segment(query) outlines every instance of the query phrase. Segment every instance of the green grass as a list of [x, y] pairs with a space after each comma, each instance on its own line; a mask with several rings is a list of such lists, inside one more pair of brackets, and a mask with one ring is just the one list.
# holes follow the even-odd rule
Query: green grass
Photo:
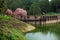
[[[59, 15], [59, 13], [53, 12], [48, 12], [43, 15], [49, 16], [52, 16]], [[31, 16], [41, 16], [43, 14], [39, 13], [41, 14], [33, 15]]]
[[[0, 40], [27, 40], [23, 34], [23, 32], [19, 29], [23, 26], [27, 26], [24, 24], [22, 26], [22, 22], [21, 22], [16, 19], [6, 15], [2, 16], [0, 16]], [[19, 25], [16, 24], [21, 24]]]
[[54, 16], [59, 14], [54, 12], [49, 12], [45, 14], [47, 15], [45, 16]]

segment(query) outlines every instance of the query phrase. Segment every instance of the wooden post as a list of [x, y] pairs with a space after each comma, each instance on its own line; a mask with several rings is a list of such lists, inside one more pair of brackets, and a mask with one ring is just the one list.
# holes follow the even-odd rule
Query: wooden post
[[26, 16], [24, 16], [24, 20], [26, 23]]
[[38, 17], [34, 16], [35, 18], [35, 26], [37, 26], [36, 22], [36, 18]]
[[43, 16], [43, 25], [44, 27], [45, 17], [45, 16]]
[[57, 18], [57, 23], [58, 21], [58, 16], [56, 16]]
[[50, 20], [48, 21], [51, 21], [51, 17], [50, 15]]
[[42, 25], [42, 16], [40, 16], [40, 25]]
[[29, 20], [30, 16], [27, 16], [27, 21], [29, 24]]
[[21, 15], [20, 20], [22, 20], [23, 15], [22, 17]]

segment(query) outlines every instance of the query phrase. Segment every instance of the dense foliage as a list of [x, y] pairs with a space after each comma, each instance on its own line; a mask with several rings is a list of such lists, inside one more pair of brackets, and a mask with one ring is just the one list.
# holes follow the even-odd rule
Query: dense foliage
[[[49, 3], [49, 0], [7, 0], [9, 1], [5, 0], [0, 0], [0, 14], [4, 12], [7, 7], [10, 9], [14, 10], [13, 11], [17, 8], [22, 8], [26, 10], [27, 10], [28, 15], [39, 15], [44, 12], [46, 13], [49, 12], [58, 12], [56, 13], [60, 12], [60, 0], [51, 0]], [[7, 2], [7, 6], [6, 4]], [[38, 2], [38, 6], [37, 4]], [[1, 7], [2, 7], [2, 8], [1, 9]], [[2, 10], [3, 10], [3, 11], [2, 12]], [[40, 13], [39, 14], [39, 12], [40, 12]]]
[[0, 14], [3, 14], [1, 15], [5, 14], [5, 12], [7, 8], [7, 2], [9, 1], [5, 0], [0, 0]]
[[[23, 35], [22, 31], [20, 29], [25, 24], [21, 25], [22, 22], [19, 21], [15, 19], [10, 17], [10, 16], [7, 16], [8, 15], [0, 16], [0, 40], [26, 40], [26, 38], [24, 37], [24, 35]], [[17, 24], [20, 24], [20, 25], [17, 25]], [[17, 22], [20, 22], [20, 23]]]

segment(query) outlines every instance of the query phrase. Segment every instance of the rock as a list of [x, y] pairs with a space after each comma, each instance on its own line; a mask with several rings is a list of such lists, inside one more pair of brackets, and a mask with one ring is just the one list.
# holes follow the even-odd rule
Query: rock
[[17, 23], [18, 25], [16, 26], [20, 25], [19, 28], [20, 28], [22, 32], [26, 32], [31, 31], [35, 29], [35, 27], [27, 23], [20, 21], [20, 24], [19, 22]]
[[35, 29], [35, 27], [29, 24], [25, 24], [28, 25], [21, 31], [26, 32], [31, 31]]

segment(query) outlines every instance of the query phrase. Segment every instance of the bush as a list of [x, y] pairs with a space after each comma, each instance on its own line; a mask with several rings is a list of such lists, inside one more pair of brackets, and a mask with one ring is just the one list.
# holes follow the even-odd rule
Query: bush
[[[6, 15], [3, 16], [0, 16], [0, 40], [26, 40], [26, 38], [24, 36], [21, 30], [19, 28], [17, 24], [17, 20], [11, 17]], [[19, 21], [18, 21], [19, 22]], [[15, 24], [16, 24], [16, 25]], [[17, 25], [17, 26], [16, 26]], [[20, 26], [20, 25], [19, 26]]]

